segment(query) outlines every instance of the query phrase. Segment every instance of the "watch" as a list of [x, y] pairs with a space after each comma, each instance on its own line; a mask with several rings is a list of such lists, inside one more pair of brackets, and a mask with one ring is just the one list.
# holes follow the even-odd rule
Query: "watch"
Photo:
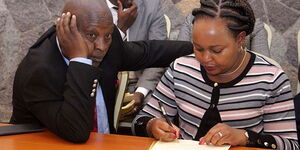
[[246, 146], [251, 147], [263, 148], [276, 149], [277, 147], [276, 141], [274, 137], [271, 135], [259, 134], [255, 132], [250, 130], [246, 130], [245, 135], [248, 138]]
[[245, 135], [247, 139], [246, 144], [247, 146], [249, 143], [249, 135], [247, 130], [245, 130], [244, 135]]
[[257, 147], [260, 141], [259, 138], [259, 134], [255, 132], [250, 130], [246, 130], [245, 135], [247, 137], [247, 141], [246, 146], [253, 147]]

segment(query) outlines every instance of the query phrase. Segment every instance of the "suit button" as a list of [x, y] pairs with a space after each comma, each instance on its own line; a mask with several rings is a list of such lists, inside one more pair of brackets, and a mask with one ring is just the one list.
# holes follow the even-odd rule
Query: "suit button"
[[96, 80], [95, 78], [94, 83], [97, 84], [98, 82], [97, 78]]
[[275, 149], [278, 147], [274, 144], [271, 144], [271, 146], [274, 150]]
[[97, 84], [93, 84], [93, 88], [96, 88], [97, 86]]
[[92, 97], [96, 96], [95, 95], [95, 93], [93, 92], [89, 95]]
[[93, 88], [92, 93], [95, 93], [96, 91], [96, 89], [94, 89]]
[[218, 85], [218, 83], [214, 83], [214, 87], [217, 87]]
[[141, 121], [138, 121], [137, 124], [138, 125], [142, 125], [145, 124]]

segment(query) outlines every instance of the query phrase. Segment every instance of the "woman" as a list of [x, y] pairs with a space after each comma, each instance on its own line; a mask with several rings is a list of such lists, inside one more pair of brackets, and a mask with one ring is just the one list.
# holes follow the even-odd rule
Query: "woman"
[[[245, 0], [201, 0], [201, 8], [193, 10], [193, 14], [195, 17], [192, 34], [194, 49], [194, 54], [177, 59], [171, 65], [156, 88], [153, 97], [134, 120], [133, 131], [138, 135], [145, 133], [158, 139], [165, 141], [172, 141], [177, 138], [199, 140], [200, 144], [210, 144], [218, 145], [229, 144], [233, 146], [247, 146], [278, 149], [298, 149], [293, 99], [288, 78], [281, 69], [263, 58], [243, 48], [245, 37], [253, 31], [253, 27], [255, 23], [255, 18], [249, 3]], [[179, 126], [169, 125], [162, 116], [158, 102], [162, 102], [168, 116], [174, 121], [174, 118], [178, 118]]]

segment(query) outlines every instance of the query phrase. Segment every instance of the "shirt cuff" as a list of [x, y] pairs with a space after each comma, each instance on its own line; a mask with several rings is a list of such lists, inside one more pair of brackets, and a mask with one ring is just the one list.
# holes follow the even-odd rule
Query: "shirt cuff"
[[117, 27], [120, 33], [123, 40], [123, 42], [126, 38], [127, 40], [126, 34], [121, 30]]
[[71, 62], [72, 61], [82, 63], [89, 65], [92, 65], [92, 60], [90, 59], [85, 58], [81, 57], [77, 57], [73, 58], [69, 61]]
[[149, 90], [143, 87], [138, 87], [135, 92], [138, 92], [143, 94], [144, 96], [145, 98], [149, 92]]

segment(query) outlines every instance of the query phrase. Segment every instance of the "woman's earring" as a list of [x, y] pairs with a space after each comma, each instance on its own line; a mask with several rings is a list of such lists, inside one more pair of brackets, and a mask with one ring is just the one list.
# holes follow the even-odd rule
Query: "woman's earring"
[[245, 51], [242, 45], [241, 48], [241, 52]]

